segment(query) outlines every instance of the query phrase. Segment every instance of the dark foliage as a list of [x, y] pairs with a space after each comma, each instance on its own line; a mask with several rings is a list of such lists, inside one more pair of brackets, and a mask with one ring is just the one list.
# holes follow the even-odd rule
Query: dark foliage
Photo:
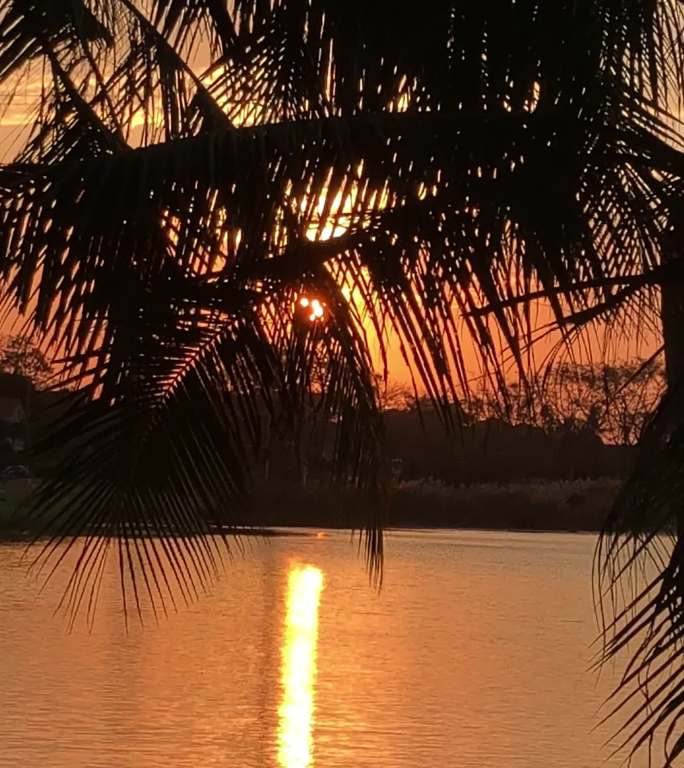
[[[662, 244], [680, 217], [684, 163], [674, 111], [683, 81], [680, 3], [675, 0], [519, 0], [495, 3], [454, 0], [422, 4], [279, 0], [192, 0], [7, 0], [0, 10], [0, 80], [11, 93], [40, 71], [31, 137], [0, 173], [0, 267], [7, 305], [23, 311], [29, 331], [40, 333], [84, 392], [53, 441], [73, 444], [61, 474], [37, 494], [34, 511], [70, 537], [86, 517], [101, 535], [116, 534], [119, 559], [139, 601], [145, 594], [158, 605], [177, 588], [185, 595], [214, 572], [219, 555], [212, 525], [230, 526], [233, 503], [245, 486], [246, 455], [261, 448], [260, 409], [294, 424], [316, 388], [310, 376], [322, 344], [327, 362], [323, 406], [337, 427], [336, 473], [376, 488], [379, 445], [377, 399], [365, 332], [393, 326], [417, 380], [433, 398], [447, 424], [464, 375], [463, 334], [475, 337], [489, 375], [503, 382], [495, 329], [522, 371], [535, 328], [529, 299], [545, 296], [567, 337], [591, 319], [610, 317], [613, 326], [657, 311], [657, 283], [681, 279], [678, 257], [661, 263]], [[677, 569], [662, 570], [665, 588], [646, 600], [651, 611], [666, 606], [665, 645], [653, 634], [649, 653], [676, 653], [682, 610]], [[94, 535], [82, 547], [71, 588], [72, 608], [93, 600], [110, 539]], [[294, 316], [301, 293], [316, 294], [327, 306], [325, 318], [306, 326]], [[668, 693], [656, 716], [676, 729], [682, 700]], [[368, 553], [377, 560], [382, 552], [378, 519], [368, 519]], [[171, 530], [184, 536], [172, 541], [139, 536]], [[668, 760], [682, 751], [682, 739], [674, 739]], [[620, 504], [616, 515], [631, 515], [632, 505]], [[650, 505], [638, 510], [662, 523]], [[62, 557], [54, 542], [44, 556]], [[682, 518], [674, 500], [663, 507]], [[618, 539], [605, 539], [612, 558]]]

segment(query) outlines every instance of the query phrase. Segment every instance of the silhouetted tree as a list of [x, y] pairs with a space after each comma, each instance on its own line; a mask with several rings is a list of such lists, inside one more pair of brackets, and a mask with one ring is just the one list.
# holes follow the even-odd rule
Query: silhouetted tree
[[45, 383], [51, 372], [51, 366], [47, 359], [38, 346], [25, 336], [17, 335], [4, 339], [0, 348], [0, 370], [9, 373], [22, 376], [32, 382], [35, 387]]
[[627, 445], [636, 445], [649, 421], [653, 416], [665, 390], [665, 377], [662, 365], [656, 360], [645, 361], [638, 360], [618, 365], [593, 364], [573, 365], [565, 363], [555, 372], [556, 382], [551, 391], [551, 399], [555, 394], [557, 418], [571, 419], [578, 425], [585, 426], [614, 444]]
[[[328, 363], [325, 403], [336, 429], [336, 474], [373, 487], [380, 455], [378, 397], [367, 341], [368, 328], [382, 342], [387, 322], [392, 325], [407, 360], [447, 423], [465, 370], [459, 315], [493, 377], [503, 384], [497, 335], [522, 370], [535, 322], [529, 301], [543, 297], [566, 332], [599, 317], [617, 324], [658, 312], [658, 285], [676, 286], [681, 260], [675, 231], [684, 190], [681, 139], [671, 114], [684, 84], [680, 4], [674, 0], [628, 3], [611, 0], [519, 0], [495, 3], [449, 0], [422, 4], [331, 0], [147, 0], [5, 0], [0, 11], [0, 81], [11, 93], [39, 76], [31, 135], [0, 173], [0, 267], [5, 303], [18, 308], [49, 347], [71, 358], [66, 374], [88, 394], [88, 406], [75, 406], [57, 443], [87, 424], [89, 455], [77, 439], [62, 473], [36, 494], [37, 515], [61, 505], [60, 534], [77, 534], [88, 519], [104, 534], [119, 534], [121, 562], [154, 570], [157, 560], [139, 545], [138, 535], [174, 530], [185, 534], [166, 579], [140, 580], [153, 604], [168, 597], [171, 582], [183, 593], [215, 571], [221, 545], [207, 533], [231, 522], [232, 501], [248, 487], [244, 455], [261, 444], [260, 407], [296, 415], [310, 383], [311, 344], [291, 344], [299, 298], [314, 292], [328, 307], [323, 337]], [[646, 604], [661, 634], [647, 637], [648, 654], [674, 649], [683, 621], [684, 504], [657, 503], [653, 494], [631, 494], [615, 511], [640, 555], [652, 544], [639, 538], [639, 514], [661, 531], [676, 522], [678, 542]], [[667, 697], [646, 697], [634, 743], [647, 743], [655, 729], [683, 717], [684, 671], [678, 666]], [[673, 475], [681, 472], [680, 411], [666, 410], [652, 438]], [[676, 383], [684, 356], [673, 330], [682, 314], [676, 287], [666, 297], [668, 376]], [[71, 605], [90, 590], [109, 547], [88, 539]], [[377, 517], [368, 520], [368, 554], [378, 564], [382, 541]], [[605, 574], [621, 544], [609, 537]], [[670, 757], [682, 751], [682, 739], [670, 742]], [[672, 497], [673, 481], [656, 484]], [[151, 539], [156, 557], [169, 553]]]
[[496, 418], [511, 424], [526, 424], [541, 427], [547, 432], [588, 430], [610, 443], [620, 445], [636, 445], [646, 426], [655, 413], [665, 389], [665, 376], [662, 364], [655, 358], [648, 360], [638, 359], [619, 364], [563, 362], [548, 371], [541, 385], [533, 389], [514, 384], [506, 385], [503, 394], [485, 386], [478, 388], [469, 400], [467, 406], [470, 423]]

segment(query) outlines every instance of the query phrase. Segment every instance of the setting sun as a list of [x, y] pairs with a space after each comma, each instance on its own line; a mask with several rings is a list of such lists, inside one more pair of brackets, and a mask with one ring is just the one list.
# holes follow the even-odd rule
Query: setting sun
[[311, 298], [304, 296], [299, 299], [299, 307], [303, 310], [309, 310], [308, 314], [306, 315], [309, 321], [312, 322], [322, 319], [325, 315], [325, 304], [316, 298]]

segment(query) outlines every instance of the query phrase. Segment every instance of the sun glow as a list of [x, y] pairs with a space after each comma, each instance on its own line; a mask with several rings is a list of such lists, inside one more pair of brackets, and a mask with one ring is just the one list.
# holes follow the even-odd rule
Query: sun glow
[[312, 322], [323, 319], [325, 312], [325, 303], [316, 298], [311, 298], [304, 296], [299, 299], [299, 306], [307, 315], [309, 321]]
[[324, 583], [322, 570], [312, 566], [294, 566], [289, 574], [281, 673], [282, 697], [279, 709], [278, 762], [281, 768], [305, 768], [311, 765], [313, 752], [312, 733], [316, 668], [316, 651], [318, 631], [318, 614], [320, 598]]

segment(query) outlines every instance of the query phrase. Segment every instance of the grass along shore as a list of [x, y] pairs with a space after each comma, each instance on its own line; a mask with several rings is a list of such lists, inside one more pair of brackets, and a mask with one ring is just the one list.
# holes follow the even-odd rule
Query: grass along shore
[[[620, 486], [619, 480], [606, 478], [597, 480], [549, 481], [545, 480], [499, 484], [492, 483], [455, 487], [433, 480], [403, 481], [392, 488], [383, 514], [385, 526], [389, 528], [438, 528], [549, 531], [599, 531]], [[257, 526], [256, 532], [266, 535], [279, 526], [341, 528], [360, 527], [370, 518], [371, 501], [352, 491], [313, 483], [305, 487], [268, 484], [260, 487], [248, 501], [244, 510], [236, 519], [238, 526]], [[20, 503], [30, 493], [32, 480], [4, 480], [0, 485], [0, 538], [11, 539], [30, 537], [36, 525], [21, 515]]]
[[[430, 479], [401, 482], [391, 489], [383, 517], [385, 527], [479, 529], [545, 531], [600, 531], [621, 483], [613, 477], [592, 480], [558, 481], [541, 480], [501, 484], [491, 483], [455, 487]], [[369, 518], [371, 501], [348, 490], [313, 484], [305, 487], [269, 485], [261, 487], [250, 501], [249, 512], [261, 524], [273, 527], [277, 525], [338, 528], [361, 527]]]

